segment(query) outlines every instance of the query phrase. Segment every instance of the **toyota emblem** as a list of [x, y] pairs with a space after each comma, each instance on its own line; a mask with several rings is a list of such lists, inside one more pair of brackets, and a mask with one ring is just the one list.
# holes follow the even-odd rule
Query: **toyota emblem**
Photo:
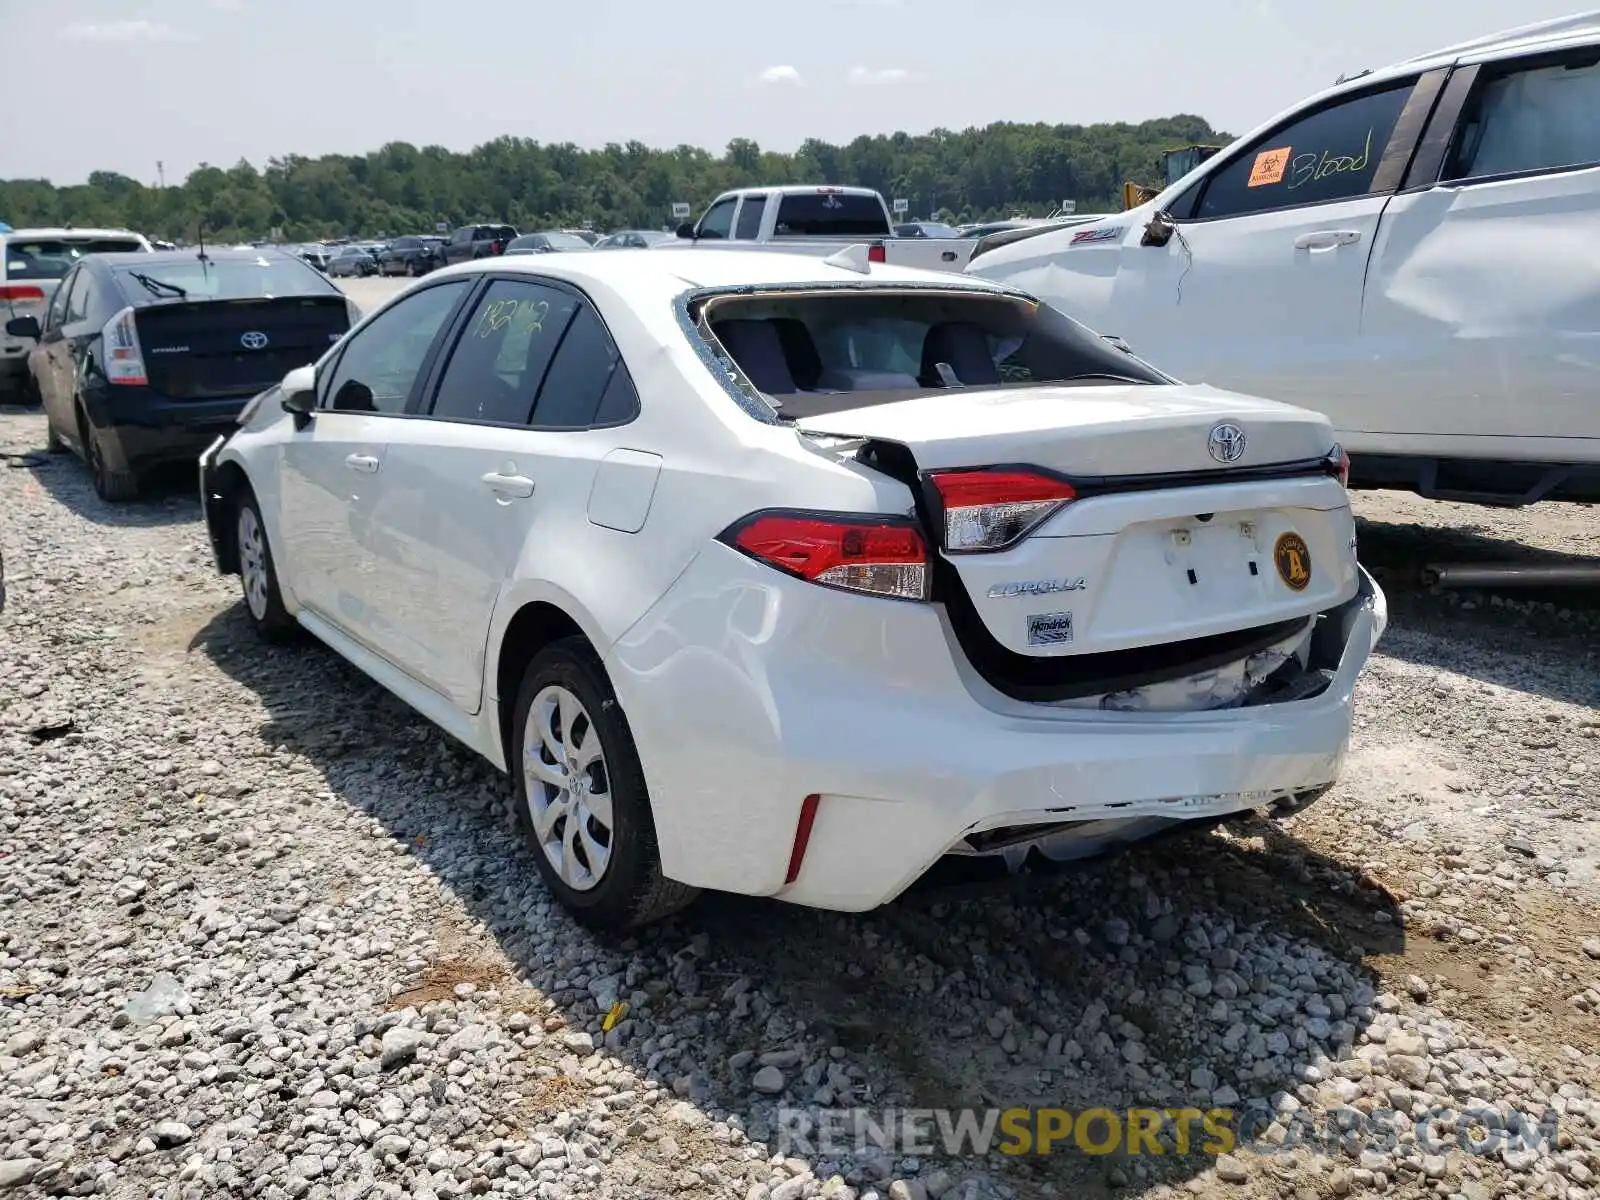
[[268, 338], [265, 333], [258, 331], [248, 331], [241, 335], [240, 342], [243, 347], [251, 351], [264, 349], [268, 344]]
[[1229, 423], [1220, 423], [1213, 427], [1209, 433], [1207, 446], [1210, 456], [1219, 463], [1230, 464], [1239, 460], [1245, 452], [1247, 441], [1244, 431], [1236, 425]]

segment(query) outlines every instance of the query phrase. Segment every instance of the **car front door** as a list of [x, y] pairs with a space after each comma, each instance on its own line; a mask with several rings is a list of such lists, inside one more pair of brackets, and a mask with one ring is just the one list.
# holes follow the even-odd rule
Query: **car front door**
[[1227, 156], [1214, 159], [1205, 175], [1168, 206], [1176, 222], [1168, 238], [1140, 227], [1123, 230], [1119, 266], [1104, 329], [1125, 339], [1141, 355], [1177, 376], [1334, 412], [1349, 377], [1359, 328], [1364, 274], [1381, 218], [1444, 73], [1429, 74], [1423, 87], [1415, 76], [1340, 95], [1301, 112]]
[[571, 570], [582, 568], [571, 560], [591, 532], [588, 506], [598, 464], [618, 443], [620, 426], [632, 420], [638, 404], [631, 380], [599, 315], [584, 297], [557, 282], [496, 278], [457, 323], [453, 347], [437, 367], [426, 419], [406, 421], [391, 441], [385, 467], [390, 481], [377, 520], [386, 539], [400, 547], [405, 569], [388, 583], [414, 600], [404, 608], [405, 644], [418, 655], [401, 666], [469, 714], [482, 707], [488, 632], [499, 595], [528, 552], [536, 570], [540, 555], [557, 556]]
[[1427, 437], [1412, 449], [1427, 456], [1480, 455], [1469, 439], [1498, 437], [1494, 457], [1568, 462], [1582, 451], [1573, 440], [1600, 438], [1595, 397], [1596, 334], [1600, 325], [1600, 52], [1592, 43], [1572, 51], [1463, 60], [1450, 80], [1402, 192], [1390, 203], [1369, 271], [1362, 331], [1364, 374], [1353, 394], [1361, 400], [1352, 427], [1362, 433]]
[[375, 535], [372, 519], [386, 481], [384, 455], [394, 428], [403, 426], [420, 381], [449, 318], [474, 285], [459, 279], [420, 288], [394, 303], [353, 334], [318, 379], [318, 408], [282, 449], [280, 518], [285, 576], [300, 604], [371, 650], [395, 661], [403, 654], [395, 647], [392, 608], [404, 598], [385, 595], [380, 582], [387, 574], [381, 562], [395, 550]]
[[75, 268], [56, 289], [44, 315], [40, 338], [29, 354], [29, 367], [38, 385], [45, 411], [54, 416], [53, 424], [60, 431], [66, 431], [75, 442], [76, 432], [72, 414], [72, 398], [69, 394], [64, 401], [57, 366], [64, 344], [62, 330], [70, 288], [81, 269]]

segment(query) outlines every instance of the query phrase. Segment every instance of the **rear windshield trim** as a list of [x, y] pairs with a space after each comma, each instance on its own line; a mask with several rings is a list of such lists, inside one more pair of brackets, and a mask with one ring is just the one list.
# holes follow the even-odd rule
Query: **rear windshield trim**
[[717, 349], [718, 343], [700, 317], [705, 304], [719, 297], [843, 291], [863, 292], [880, 291], [938, 293], [1000, 297], [1036, 303], [1036, 298], [1022, 291], [999, 284], [973, 281], [927, 283], [918, 281], [817, 281], [693, 288], [679, 294], [672, 304], [682, 334], [716, 381], [739, 408], [761, 423], [773, 425], [790, 424], [763, 394], [747, 384], [740, 368]]

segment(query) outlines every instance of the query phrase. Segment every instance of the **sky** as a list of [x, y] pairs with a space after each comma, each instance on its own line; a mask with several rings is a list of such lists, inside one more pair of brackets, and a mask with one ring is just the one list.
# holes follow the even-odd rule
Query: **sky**
[[1136, 4], [1067, 4], [1052, 0], [706, 0], [676, 6], [644, 0], [595, 0], [557, 6], [361, 0], [0, 0], [9, 120], [0, 147], [0, 178], [45, 177], [59, 184], [82, 182], [92, 170], [113, 170], [154, 184], [159, 160], [172, 184], [202, 162], [223, 166], [288, 154], [362, 153], [394, 140], [461, 150], [502, 135], [587, 146], [638, 140], [653, 146], [700, 145], [718, 152], [735, 136], [788, 152], [809, 136], [842, 143], [862, 134], [968, 127], [996, 121], [1086, 123], [1197, 113], [1228, 132], [1243, 133], [1348, 72], [1381, 65], [1504, 28], [1574, 12], [1583, 0], [1144, 0]]

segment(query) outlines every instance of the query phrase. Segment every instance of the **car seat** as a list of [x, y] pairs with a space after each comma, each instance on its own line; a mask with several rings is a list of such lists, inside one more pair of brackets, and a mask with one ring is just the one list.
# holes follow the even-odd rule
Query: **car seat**
[[955, 321], [936, 324], [930, 327], [925, 337], [922, 351], [919, 381], [925, 387], [948, 386], [938, 369], [940, 364], [947, 366], [962, 386], [998, 385], [1002, 379], [991, 352], [988, 338], [981, 327], [971, 322]]
[[791, 395], [799, 390], [789, 364], [778, 329], [772, 321], [747, 319], [730, 319], [712, 324], [713, 332], [749, 380], [761, 391], [770, 395]]

